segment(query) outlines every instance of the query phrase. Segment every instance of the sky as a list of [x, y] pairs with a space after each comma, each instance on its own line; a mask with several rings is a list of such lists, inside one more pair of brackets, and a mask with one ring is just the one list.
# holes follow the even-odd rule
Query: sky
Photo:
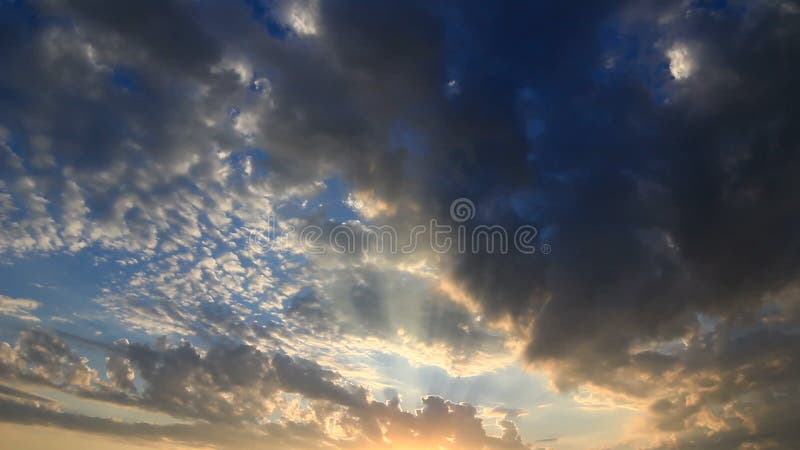
[[800, 389], [800, 5], [796, 0], [481, 1], [195, 0], [0, 0], [0, 449], [329, 449], [752, 450], [797, 448]]

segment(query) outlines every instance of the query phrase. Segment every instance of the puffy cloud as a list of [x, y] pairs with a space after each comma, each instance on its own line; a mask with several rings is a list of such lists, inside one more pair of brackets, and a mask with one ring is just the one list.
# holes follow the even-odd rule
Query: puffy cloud
[[87, 358], [80, 356], [70, 349], [67, 343], [55, 334], [36, 329], [22, 330], [14, 348], [4, 341], [0, 346], [0, 371], [8, 377], [34, 381], [50, 385], [68, 388], [75, 387], [81, 389], [89, 388], [97, 379], [97, 372], [89, 366]]
[[[113, 352], [106, 356], [105, 362], [106, 366], [106, 376], [114, 387], [122, 391], [134, 391], [137, 389], [133, 383], [135, 375], [131, 361], [121, 352]], [[123, 350], [128, 344], [127, 340], [120, 340], [118, 344]]]
[[[504, 422], [505, 434], [500, 438], [488, 437], [475, 407], [464, 403], [454, 403], [435, 396], [424, 397], [422, 409], [413, 412], [401, 410], [397, 396], [385, 403], [375, 402], [367, 388], [353, 384], [336, 372], [305, 359], [292, 357], [280, 352], [263, 352], [248, 346], [216, 346], [204, 351], [185, 341], [173, 346], [160, 341], [155, 347], [120, 340], [113, 345], [99, 347], [108, 351], [106, 366], [109, 383], [100, 379], [84, 357], [77, 356], [63, 339], [52, 333], [41, 330], [25, 330], [15, 346], [2, 343], [0, 355], [4, 377], [53, 386], [89, 398], [166, 413], [185, 419], [209, 421], [214, 431], [191, 436], [177, 432], [191, 430], [194, 426], [159, 426], [142, 423], [109, 425], [105, 420], [45, 409], [34, 404], [16, 404], [14, 400], [2, 400], [4, 412], [19, 410], [16, 419], [5, 413], [3, 419], [24, 423], [54, 423], [62, 427], [122, 435], [132, 434], [141, 428], [140, 438], [167, 437], [190, 443], [218, 444], [220, 438], [217, 434], [233, 426], [247, 437], [252, 433], [267, 440], [266, 446], [285, 444], [281, 433], [310, 443], [291, 448], [307, 448], [327, 444], [346, 448], [354, 445], [391, 446], [415, 444], [437, 448], [442, 445], [458, 448], [524, 448], [513, 424]], [[286, 415], [291, 411], [279, 409], [289, 394], [299, 395], [307, 405], [309, 414], [301, 423]], [[140, 379], [144, 388], [140, 395], [133, 384], [134, 379]], [[14, 398], [25, 400], [31, 395], [12, 392]], [[283, 418], [275, 422], [273, 413]]]
[[676, 80], [682, 80], [689, 77], [694, 69], [694, 63], [688, 48], [683, 44], [677, 43], [667, 50], [666, 55], [669, 59], [669, 63], [670, 71]]

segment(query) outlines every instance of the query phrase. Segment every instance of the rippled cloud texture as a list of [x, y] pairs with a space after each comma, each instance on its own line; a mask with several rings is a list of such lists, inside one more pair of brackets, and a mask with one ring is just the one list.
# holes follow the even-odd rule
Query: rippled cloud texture
[[[310, 0], [184, 1], [11, 0], [0, 3], [0, 424], [6, 448], [102, 448], [737, 449], [794, 449], [800, 439], [795, 417], [800, 405], [800, 113], [800, 5], [794, 1], [415, 2]], [[372, 230], [391, 227], [402, 249], [431, 221], [473, 237], [477, 230], [528, 230], [530, 252], [437, 250], [435, 245], [415, 246], [413, 251], [379, 251], [362, 238]], [[359, 244], [349, 252], [336, 251], [342, 229]], [[304, 245], [298, 231], [316, 232], [314, 248]]]

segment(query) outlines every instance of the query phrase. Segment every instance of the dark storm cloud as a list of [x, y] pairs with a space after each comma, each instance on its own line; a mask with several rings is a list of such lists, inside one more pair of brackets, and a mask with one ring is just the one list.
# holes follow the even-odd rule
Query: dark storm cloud
[[[646, 395], [653, 387], [616, 378], [615, 373], [660, 374], [681, 364], [682, 355], [634, 350], [637, 345], [683, 338], [699, 331], [698, 312], [732, 323], [759, 321], [765, 296], [794, 282], [798, 274], [798, 189], [794, 174], [798, 168], [798, 118], [796, 114], [800, 16], [782, 4], [769, 2], [734, 5], [642, 5], [614, 7], [519, 6], [486, 14], [464, 6], [444, 27], [472, 46], [461, 54], [443, 42], [444, 62], [458, 65], [460, 93], [450, 101], [433, 95], [425, 108], [437, 111], [436, 119], [424, 126], [396, 109], [391, 114], [421, 128], [429, 143], [423, 170], [402, 179], [423, 183], [425, 212], [442, 212], [451, 199], [468, 194], [485, 212], [485, 219], [512, 225], [532, 220], [549, 231], [555, 253], [546, 259], [478, 255], [454, 258], [454, 273], [491, 315], [511, 314], [522, 328], [534, 322], [528, 355], [532, 362], [555, 363], [557, 383], [566, 389], [588, 380], [629, 394]], [[670, 74], [668, 51], [675, 45], [685, 46], [693, 68], [688, 76]], [[432, 79], [442, 74], [424, 58], [404, 75], [415, 81], [422, 70]], [[526, 107], [541, 120], [540, 130], [531, 138]], [[386, 183], [376, 183], [378, 192], [398, 200]], [[368, 74], [380, 74], [381, 64], [362, 65]], [[605, 57], [616, 51], [624, 54], [608, 67]], [[391, 83], [385, 92], [387, 104], [397, 99]], [[392, 183], [398, 171], [396, 162], [385, 178]], [[364, 38], [372, 45], [382, 40], [378, 33]], [[793, 343], [783, 350], [791, 362]], [[380, 162], [369, 170], [384, 173]]]
[[[187, 140], [191, 135], [176, 136], [170, 133], [188, 131], [194, 118], [172, 94], [181, 89], [188, 94], [193, 82], [217, 80], [212, 88], [226, 90], [229, 95], [236, 82], [236, 76], [228, 71], [211, 75], [211, 69], [222, 57], [220, 43], [212, 38], [198, 21], [189, 4], [181, 2], [160, 2], [148, 1], [114, 7], [103, 2], [56, 1], [31, 2], [38, 7], [29, 22], [31, 29], [18, 31], [24, 45], [10, 45], [5, 49], [15, 61], [4, 75], [4, 86], [18, 94], [6, 97], [5, 113], [16, 109], [23, 126], [53, 126], [53, 140], [59, 143], [56, 152], [63, 158], [71, 149], [81, 154], [80, 164], [90, 163], [97, 159], [104, 163], [111, 163], [109, 154], [119, 157], [120, 146], [127, 140], [140, 141], [149, 156], [165, 156], [171, 152], [185, 150], [188, 146], [176, 145], [175, 139]], [[38, 123], [57, 115], [59, 119], [47, 124]], [[56, 63], [59, 71], [49, 71], [49, 65]], [[183, 129], [172, 126], [186, 119]], [[75, 111], [75, 116], [66, 115], [67, 111]], [[16, 12], [13, 5], [8, 5], [12, 13]], [[37, 130], [27, 129], [31, 135]], [[19, 9], [32, 7], [23, 5]]]
[[[794, 284], [798, 274], [798, 187], [794, 174], [798, 168], [798, 117], [794, 108], [800, 96], [794, 80], [800, 51], [799, 17], [774, 4], [760, 3], [729, 9], [691, 5], [665, 26], [630, 37], [666, 49], [676, 42], [686, 42], [694, 59], [692, 75], [681, 81], [671, 81], [668, 70], [649, 76], [642, 64], [664, 64], [651, 55], [620, 62], [608, 74], [596, 75], [598, 54], [568, 55], [567, 60], [585, 63], [584, 79], [566, 78], [569, 82], [539, 88], [544, 96], [559, 92], [563, 97], [545, 99], [547, 130], [531, 145], [538, 177], [525, 188], [531, 200], [544, 199], [533, 211], [553, 231], [553, 254], [545, 263], [479, 255], [456, 262], [456, 274], [492, 312], [511, 313], [522, 325], [535, 321], [528, 356], [535, 363], [554, 363], [556, 382], [564, 389], [589, 381], [632, 395], [652, 394], [673, 370], [684, 377], [699, 343], [692, 340], [685, 352], [647, 352], [636, 350], [637, 345], [680, 338], [699, 332], [698, 311], [721, 318], [729, 332], [745, 335], [718, 345], [740, 347], [739, 361], [708, 368], [710, 378], [705, 380], [709, 395], [688, 406], [659, 409], [665, 429], [689, 429], [679, 448], [731, 447], [749, 442], [789, 448], [797, 438], [779, 414], [796, 398], [796, 346], [792, 334], [793, 318], [755, 335], [744, 331], [751, 321], [761, 321], [766, 296]], [[697, 414], [716, 405], [735, 404], [738, 409], [749, 395], [758, 399], [746, 415], [754, 422], [745, 425], [724, 413], [725, 427], [697, 445], [705, 425], [697, 425]], [[769, 389], [756, 380], [773, 372], [765, 367], [747, 372], [756, 379], [728, 384], [732, 373], [774, 351], [776, 369], [786, 380], [769, 378]], [[619, 26], [621, 33], [657, 22], [668, 10], [654, 8]], [[771, 334], [776, 341], [763, 341], [763, 333]], [[635, 372], [647, 381], [632, 382]]]
[[[601, 360], [614, 367], [616, 357], [624, 358], [633, 342], [679, 337], [695, 325], [694, 313], [700, 311], [725, 317], [757, 311], [766, 293], [786, 286], [797, 277], [795, 202], [798, 194], [793, 172], [797, 166], [797, 118], [792, 108], [799, 95], [790, 74], [797, 73], [796, 58], [789, 57], [798, 51], [797, 16], [782, 14], [780, 8], [762, 5], [743, 12], [692, 7], [660, 32], [637, 37], [653, 43], [697, 42], [696, 69], [688, 79], [672, 83], [666, 73], [654, 78], [636, 78], [639, 61], [624, 62], [602, 81], [576, 80], [563, 99], [553, 99], [548, 128], [539, 146], [534, 141], [533, 150], [542, 181], [530, 183], [530, 190], [548, 201], [541, 214], [545, 222], [554, 227], [554, 254], [545, 268], [530, 264], [526, 268], [543, 272], [541, 279], [484, 258], [473, 258], [460, 264], [458, 271], [492, 309], [499, 303], [514, 313], [531, 307], [536, 323], [529, 353], [534, 360], [598, 356], [598, 361], [584, 359], [588, 375]], [[542, 286], [548, 297], [545, 307], [532, 296]], [[654, 9], [644, 21], [655, 21], [663, 11]], [[718, 73], [731, 73], [732, 80], [719, 80]], [[548, 175], [570, 174], [564, 178], [548, 181]], [[583, 61], [591, 68], [592, 52]]]
[[[71, 15], [76, 15], [90, 24], [95, 24], [113, 36], [133, 41], [146, 51], [151, 60], [162, 62], [182, 72], [196, 73], [200, 76], [207, 76], [209, 68], [221, 58], [220, 44], [211, 37], [198, 22], [190, 5], [182, 2], [162, 2], [146, 0], [129, 4], [114, 5], [101, 1], [63, 1], [63, 11]], [[60, 2], [54, 2], [57, 8], [61, 7]], [[148, 23], [147, 27], [140, 26], [144, 22]]]

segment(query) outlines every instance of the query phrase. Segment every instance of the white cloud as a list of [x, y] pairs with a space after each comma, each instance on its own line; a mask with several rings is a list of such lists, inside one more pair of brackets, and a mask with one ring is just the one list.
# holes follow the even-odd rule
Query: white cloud
[[669, 64], [669, 68], [672, 75], [676, 80], [683, 80], [691, 76], [695, 68], [695, 64], [693, 60], [692, 55], [689, 49], [685, 44], [680, 43], [676, 43], [666, 51], [666, 55], [670, 62]]
[[32, 314], [32, 312], [40, 307], [41, 303], [35, 300], [23, 298], [13, 298], [0, 294], [0, 315], [12, 316], [22, 320], [34, 322], [38, 322], [41, 320]]
[[297, 33], [301, 35], [316, 35], [318, 32], [318, 25], [319, 5], [317, 0], [308, 0], [306, 1], [294, 1], [286, 8], [286, 20], [290, 27]]

